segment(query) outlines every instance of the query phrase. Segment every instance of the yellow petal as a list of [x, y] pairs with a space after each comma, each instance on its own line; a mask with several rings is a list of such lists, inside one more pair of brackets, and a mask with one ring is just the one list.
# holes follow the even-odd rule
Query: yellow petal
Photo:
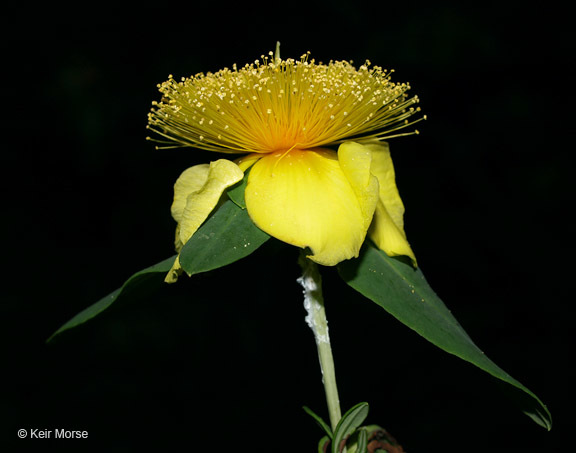
[[365, 228], [367, 231], [372, 221], [372, 220], [379, 197], [379, 186], [378, 179], [371, 173], [372, 159], [372, 152], [368, 147], [354, 142], [344, 142], [338, 149], [338, 159], [341, 167], [352, 187], [360, 204], [364, 218]]
[[178, 279], [182, 272], [182, 269], [179, 260], [179, 255], [178, 255], [175, 260], [174, 265], [173, 263], [172, 267], [165, 277], [164, 282], [167, 283], [175, 283]]
[[180, 222], [182, 218], [182, 214], [186, 206], [188, 195], [201, 189], [207, 181], [209, 168], [210, 168], [209, 164], [201, 164], [189, 168], [183, 172], [177, 180], [174, 186], [174, 199], [171, 208], [171, 213], [174, 219], [178, 222]]
[[372, 161], [371, 172], [378, 178], [380, 198], [369, 233], [370, 237], [378, 247], [390, 256], [404, 255], [410, 257], [416, 267], [416, 258], [406, 238], [403, 219], [404, 211], [404, 206], [398, 191], [395, 180], [395, 172], [387, 143], [364, 145], [372, 152]]
[[390, 152], [388, 143], [382, 142], [378, 144], [369, 144], [365, 146], [372, 152], [372, 163], [371, 172], [378, 178], [380, 197], [396, 226], [404, 233], [404, 226], [403, 217], [405, 210], [396, 185], [395, 178], [395, 172]]
[[185, 244], [207, 218], [214, 208], [215, 208], [225, 189], [242, 180], [243, 176], [242, 170], [234, 163], [225, 159], [221, 159], [210, 163], [205, 183], [200, 189], [189, 193], [186, 199], [186, 203], [179, 223], [179, 234], [181, 243]]
[[364, 213], [354, 189], [342, 169], [334, 151], [317, 149], [304, 151], [295, 149], [287, 153], [271, 153], [263, 156], [253, 166], [249, 175], [245, 196], [248, 212], [257, 226], [269, 234], [285, 242], [302, 248], [309, 247], [313, 254], [309, 258], [322, 265], [334, 265], [343, 260], [357, 256], [366, 234], [367, 227]]
[[379, 249], [383, 250], [388, 256], [407, 256], [411, 259], [414, 266], [417, 266], [416, 258], [407, 240], [403, 230], [400, 230], [396, 225], [382, 202], [379, 202], [374, 217], [373, 222], [369, 231], [369, 236]]
[[[221, 159], [212, 163], [189, 168], [180, 176], [175, 185], [175, 193], [174, 200], [171, 210], [173, 216], [178, 223], [176, 230], [176, 248], [178, 252], [207, 218], [216, 206], [225, 189], [242, 180], [243, 176], [242, 170], [234, 163], [225, 159]], [[164, 280], [168, 283], [176, 282], [182, 271], [178, 257]]]
[[261, 158], [263, 154], [261, 153], [252, 153], [241, 157], [236, 160], [235, 161], [235, 162], [240, 168], [243, 172], [247, 172], [245, 171], [252, 166], [255, 162]]

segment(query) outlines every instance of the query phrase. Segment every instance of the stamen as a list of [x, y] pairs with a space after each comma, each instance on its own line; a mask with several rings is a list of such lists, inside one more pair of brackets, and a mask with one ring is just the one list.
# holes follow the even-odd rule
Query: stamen
[[189, 146], [212, 151], [235, 153], [267, 153], [286, 149], [285, 155], [296, 146], [307, 149], [340, 143], [348, 139], [381, 139], [399, 136], [389, 134], [410, 126], [423, 118], [411, 122], [407, 120], [421, 110], [412, 106], [418, 103], [418, 97], [408, 97], [409, 85], [390, 82], [392, 72], [373, 65], [368, 61], [357, 69], [348, 61], [331, 61], [327, 64], [316, 63], [307, 52], [298, 60], [280, 58], [280, 43], [276, 43], [276, 51], [239, 69], [235, 63], [231, 69], [225, 68], [215, 73], [200, 74], [177, 81], [171, 76], [158, 87], [163, 96], [161, 101], [152, 103], [148, 128], [164, 139], [155, 139], [162, 147]]
[[291, 151], [297, 146], [301, 144], [294, 144], [292, 147], [285, 151], [275, 163], [272, 170], [272, 176], [274, 176], [274, 173], [277, 166], [280, 161]]

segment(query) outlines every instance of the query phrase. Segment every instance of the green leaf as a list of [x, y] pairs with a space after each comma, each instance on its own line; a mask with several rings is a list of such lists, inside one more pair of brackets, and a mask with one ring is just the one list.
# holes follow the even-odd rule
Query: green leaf
[[491, 361], [474, 343], [426, 281], [420, 269], [415, 269], [410, 265], [397, 258], [391, 258], [368, 242], [364, 247], [358, 259], [341, 263], [338, 269], [341, 276], [348, 285], [379, 305], [403, 323], [440, 348], [475, 365], [506, 384], [522, 411], [540, 425], [549, 430], [552, 422], [550, 412], [537, 396]]
[[208, 219], [188, 241], [181, 250], [179, 260], [184, 271], [190, 276], [199, 273], [219, 268], [232, 263], [252, 253], [271, 237], [254, 225], [247, 212], [232, 202], [228, 200]]
[[58, 335], [67, 330], [82, 324], [93, 318], [109, 307], [113, 303], [119, 300], [125, 301], [138, 296], [143, 291], [149, 292], [153, 287], [157, 287], [161, 285], [167, 272], [172, 268], [176, 255], [159, 263], [133, 274], [122, 286], [92, 305], [83, 310], [59, 328], [47, 341], [49, 342]]
[[[226, 201], [217, 210], [191, 238], [182, 249], [180, 256], [180, 262], [183, 269], [190, 275], [218, 268], [238, 260], [248, 255], [254, 251], [270, 237], [256, 227], [248, 216], [247, 211], [242, 209], [230, 201]], [[57, 330], [47, 341], [51, 341], [56, 336], [67, 330], [82, 324], [96, 316], [120, 299], [124, 301], [138, 297], [141, 292], [147, 292], [154, 286], [160, 286], [173, 265], [175, 256], [134, 274], [121, 287], [79, 313]]]
[[304, 406], [303, 409], [306, 413], [310, 415], [326, 433], [331, 440], [333, 436], [331, 428], [328, 425], [323, 419], [306, 406]]
[[[368, 441], [369, 431], [368, 427], [364, 426], [359, 428], [347, 439], [346, 444], [346, 453], [367, 453], [367, 447]], [[375, 451], [383, 451], [379, 449]]]
[[366, 453], [367, 451], [367, 433], [366, 429], [362, 428], [360, 430], [359, 428], [359, 433], [357, 445], [357, 453]]
[[327, 436], [323, 436], [325, 437], [322, 437], [318, 444], [318, 453], [325, 453], [326, 449], [325, 450], [326, 443], [327, 445], [330, 441], [330, 438]]
[[247, 183], [249, 173], [250, 169], [245, 171], [243, 179], [237, 183], [227, 190], [227, 193], [230, 199], [239, 207], [246, 210], [245, 197], [245, 191]]
[[367, 417], [369, 409], [368, 403], [364, 402], [356, 405], [346, 412], [338, 423], [335, 429], [332, 444], [332, 453], [339, 453], [340, 444], [360, 426]]

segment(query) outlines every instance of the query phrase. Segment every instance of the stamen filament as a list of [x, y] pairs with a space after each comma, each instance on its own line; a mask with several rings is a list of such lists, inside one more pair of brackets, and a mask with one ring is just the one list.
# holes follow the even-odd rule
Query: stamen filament
[[317, 63], [306, 54], [298, 60], [281, 60], [278, 42], [275, 52], [239, 69], [234, 65], [214, 73], [200, 74], [177, 81], [171, 76], [159, 88], [163, 96], [162, 101], [154, 103], [149, 116], [149, 128], [165, 140], [155, 139], [161, 147], [188, 146], [225, 153], [267, 153], [295, 148], [310, 149], [340, 143], [348, 139], [380, 139], [394, 137], [390, 133], [410, 126], [419, 120], [408, 122], [409, 118], [420, 110], [412, 107], [419, 98], [406, 96], [410, 86], [391, 82], [391, 72], [367, 62], [357, 69], [347, 61], [332, 61], [327, 64]]

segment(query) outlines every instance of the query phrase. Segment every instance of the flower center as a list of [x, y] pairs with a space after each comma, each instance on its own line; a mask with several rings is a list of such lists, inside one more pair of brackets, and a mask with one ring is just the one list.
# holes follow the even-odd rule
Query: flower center
[[215, 73], [201, 74], [177, 82], [172, 76], [158, 88], [163, 95], [161, 102], [154, 102], [149, 117], [149, 128], [164, 139], [156, 139], [163, 147], [178, 146], [190, 146], [213, 151], [235, 153], [266, 153], [294, 148], [307, 149], [339, 143], [348, 139], [383, 139], [398, 135], [408, 135], [418, 131], [400, 134], [396, 131], [425, 118], [409, 122], [408, 118], [420, 109], [412, 107], [419, 99], [407, 96], [409, 84], [397, 84], [390, 81], [390, 72], [367, 63], [356, 69], [349, 62], [337, 61], [324, 64], [309, 60], [307, 53], [299, 61], [274, 59], [271, 55], [239, 69], [234, 65], [232, 69], [226, 68]]

